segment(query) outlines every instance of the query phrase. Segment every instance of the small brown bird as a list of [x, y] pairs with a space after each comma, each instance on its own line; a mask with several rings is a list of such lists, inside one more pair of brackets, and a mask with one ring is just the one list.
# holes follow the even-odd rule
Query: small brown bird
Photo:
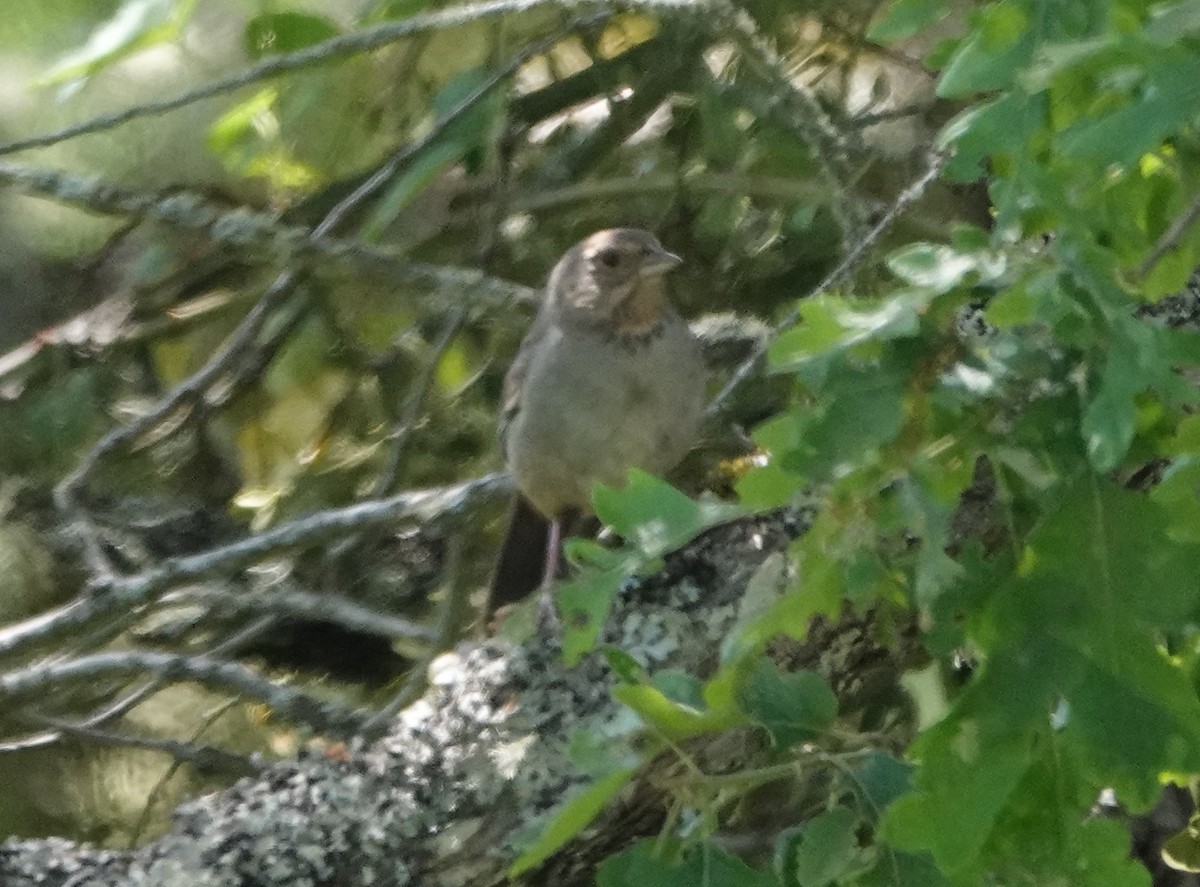
[[596, 483], [623, 486], [630, 467], [660, 474], [675, 466], [695, 441], [703, 411], [705, 373], [700, 345], [667, 300], [662, 277], [682, 260], [664, 249], [653, 235], [637, 228], [598, 231], [569, 250], [552, 270], [541, 308], [505, 380], [499, 438], [519, 492], [492, 586], [491, 609], [519, 600], [540, 585], [545, 589], [557, 576], [562, 526], [591, 511], [590, 492]]

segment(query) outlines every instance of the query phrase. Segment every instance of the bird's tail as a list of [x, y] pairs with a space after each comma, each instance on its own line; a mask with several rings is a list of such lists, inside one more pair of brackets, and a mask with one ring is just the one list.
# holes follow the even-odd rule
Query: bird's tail
[[489, 614], [504, 606], [520, 601], [540, 586], [544, 572], [551, 523], [522, 496], [516, 495], [510, 511], [507, 531], [492, 580], [488, 608]]

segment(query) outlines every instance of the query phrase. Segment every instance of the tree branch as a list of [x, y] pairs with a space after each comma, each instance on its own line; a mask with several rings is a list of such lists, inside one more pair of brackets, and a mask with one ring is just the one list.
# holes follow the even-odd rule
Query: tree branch
[[358, 732], [367, 715], [338, 704], [319, 699], [294, 688], [274, 683], [241, 664], [206, 657], [131, 650], [125, 650], [75, 658], [46, 661], [15, 671], [0, 673], [0, 701], [9, 706], [74, 681], [150, 675], [166, 683], [192, 681], [221, 688], [265, 703], [279, 716], [323, 733], [348, 738]]
[[[133, 853], [87, 850], [62, 841], [12, 841], [0, 848], [0, 881], [8, 887], [61, 887], [77, 876], [92, 887], [136, 883], [152, 885], [230, 883], [260, 887], [300, 883], [487, 887], [504, 883], [517, 841], [539, 826], [555, 806], [589, 781], [569, 760], [570, 736], [584, 730], [616, 744], [637, 742], [628, 713], [610, 695], [614, 680], [601, 654], [590, 655], [575, 669], [564, 668], [555, 641], [540, 635], [519, 646], [497, 641], [463, 648], [439, 658], [431, 667], [431, 691], [398, 719], [381, 742], [351, 746], [345, 755], [312, 755], [274, 764], [258, 777], [183, 807], [169, 835]], [[618, 601], [602, 642], [617, 644], [651, 672], [677, 668], [700, 676], [712, 668], [715, 650], [738, 617], [743, 588], [764, 557], [784, 546], [796, 531], [795, 516], [779, 515], [716, 528], [668, 560], [664, 575], [629, 583]], [[534, 877], [530, 883], [572, 884], [561, 872], [574, 870], [577, 882], [590, 883], [591, 866], [617, 843], [658, 831], [664, 816], [657, 763], [639, 776], [601, 823], [560, 854], [555, 869]], [[871, 622], [850, 619], [838, 626], [816, 626], [795, 659], [830, 676], [848, 714], [864, 703], [863, 664], [868, 660], [879, 673], [878, 689], [890, 662], [895, 676], [906, 653], [893, 658], [871, 640]]]
[[134, 575], [95, 581], [87, 594], [49, 612], [0, 628], [0, 657], [8, 657], [34, 646], [67, 636], [80, 627], [143, 605], [170, 587], [207, 576], [230, 573], [250, 565], [275, 552], [325, 542], [362, 529], [408, 519], [434, 525], [457, 517], [482, 503], [511, 492], [511, 481], [507, 475], [493, 474], [463, 484], [421, 491], [409, 491], [384, 499], [366, 501], [342, 508], [318, 512], [228, 545], [218, 546], [199, 554], [167, 559], [155, 568]]

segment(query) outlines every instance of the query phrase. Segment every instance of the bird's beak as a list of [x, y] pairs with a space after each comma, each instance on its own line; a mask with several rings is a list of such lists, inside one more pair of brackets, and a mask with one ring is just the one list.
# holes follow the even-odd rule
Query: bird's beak
[[672, 270], [682, 264], [684, 259], [659, 247], [644, 258], [640, 267], [641, 275], [646, 276], [660, 275]]

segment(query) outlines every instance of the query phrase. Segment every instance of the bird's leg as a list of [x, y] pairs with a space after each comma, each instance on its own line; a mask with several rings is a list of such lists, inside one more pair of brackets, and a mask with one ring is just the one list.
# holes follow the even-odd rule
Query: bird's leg
[[562, 530], [562, 519], [556, 516], [550, 523], [548, 532], [543, 576], [538, 596], [537, 614], [538, 623], [547, 630], [559, 627], [559, 621], [551, 590], [557, 578], [560, 554]]
[[557, 517], [550, 522], [547, 540], [543, 577], [540, 588], [544, 594], [554, 583], [558, 576], [562, 531], [562, 519]]

